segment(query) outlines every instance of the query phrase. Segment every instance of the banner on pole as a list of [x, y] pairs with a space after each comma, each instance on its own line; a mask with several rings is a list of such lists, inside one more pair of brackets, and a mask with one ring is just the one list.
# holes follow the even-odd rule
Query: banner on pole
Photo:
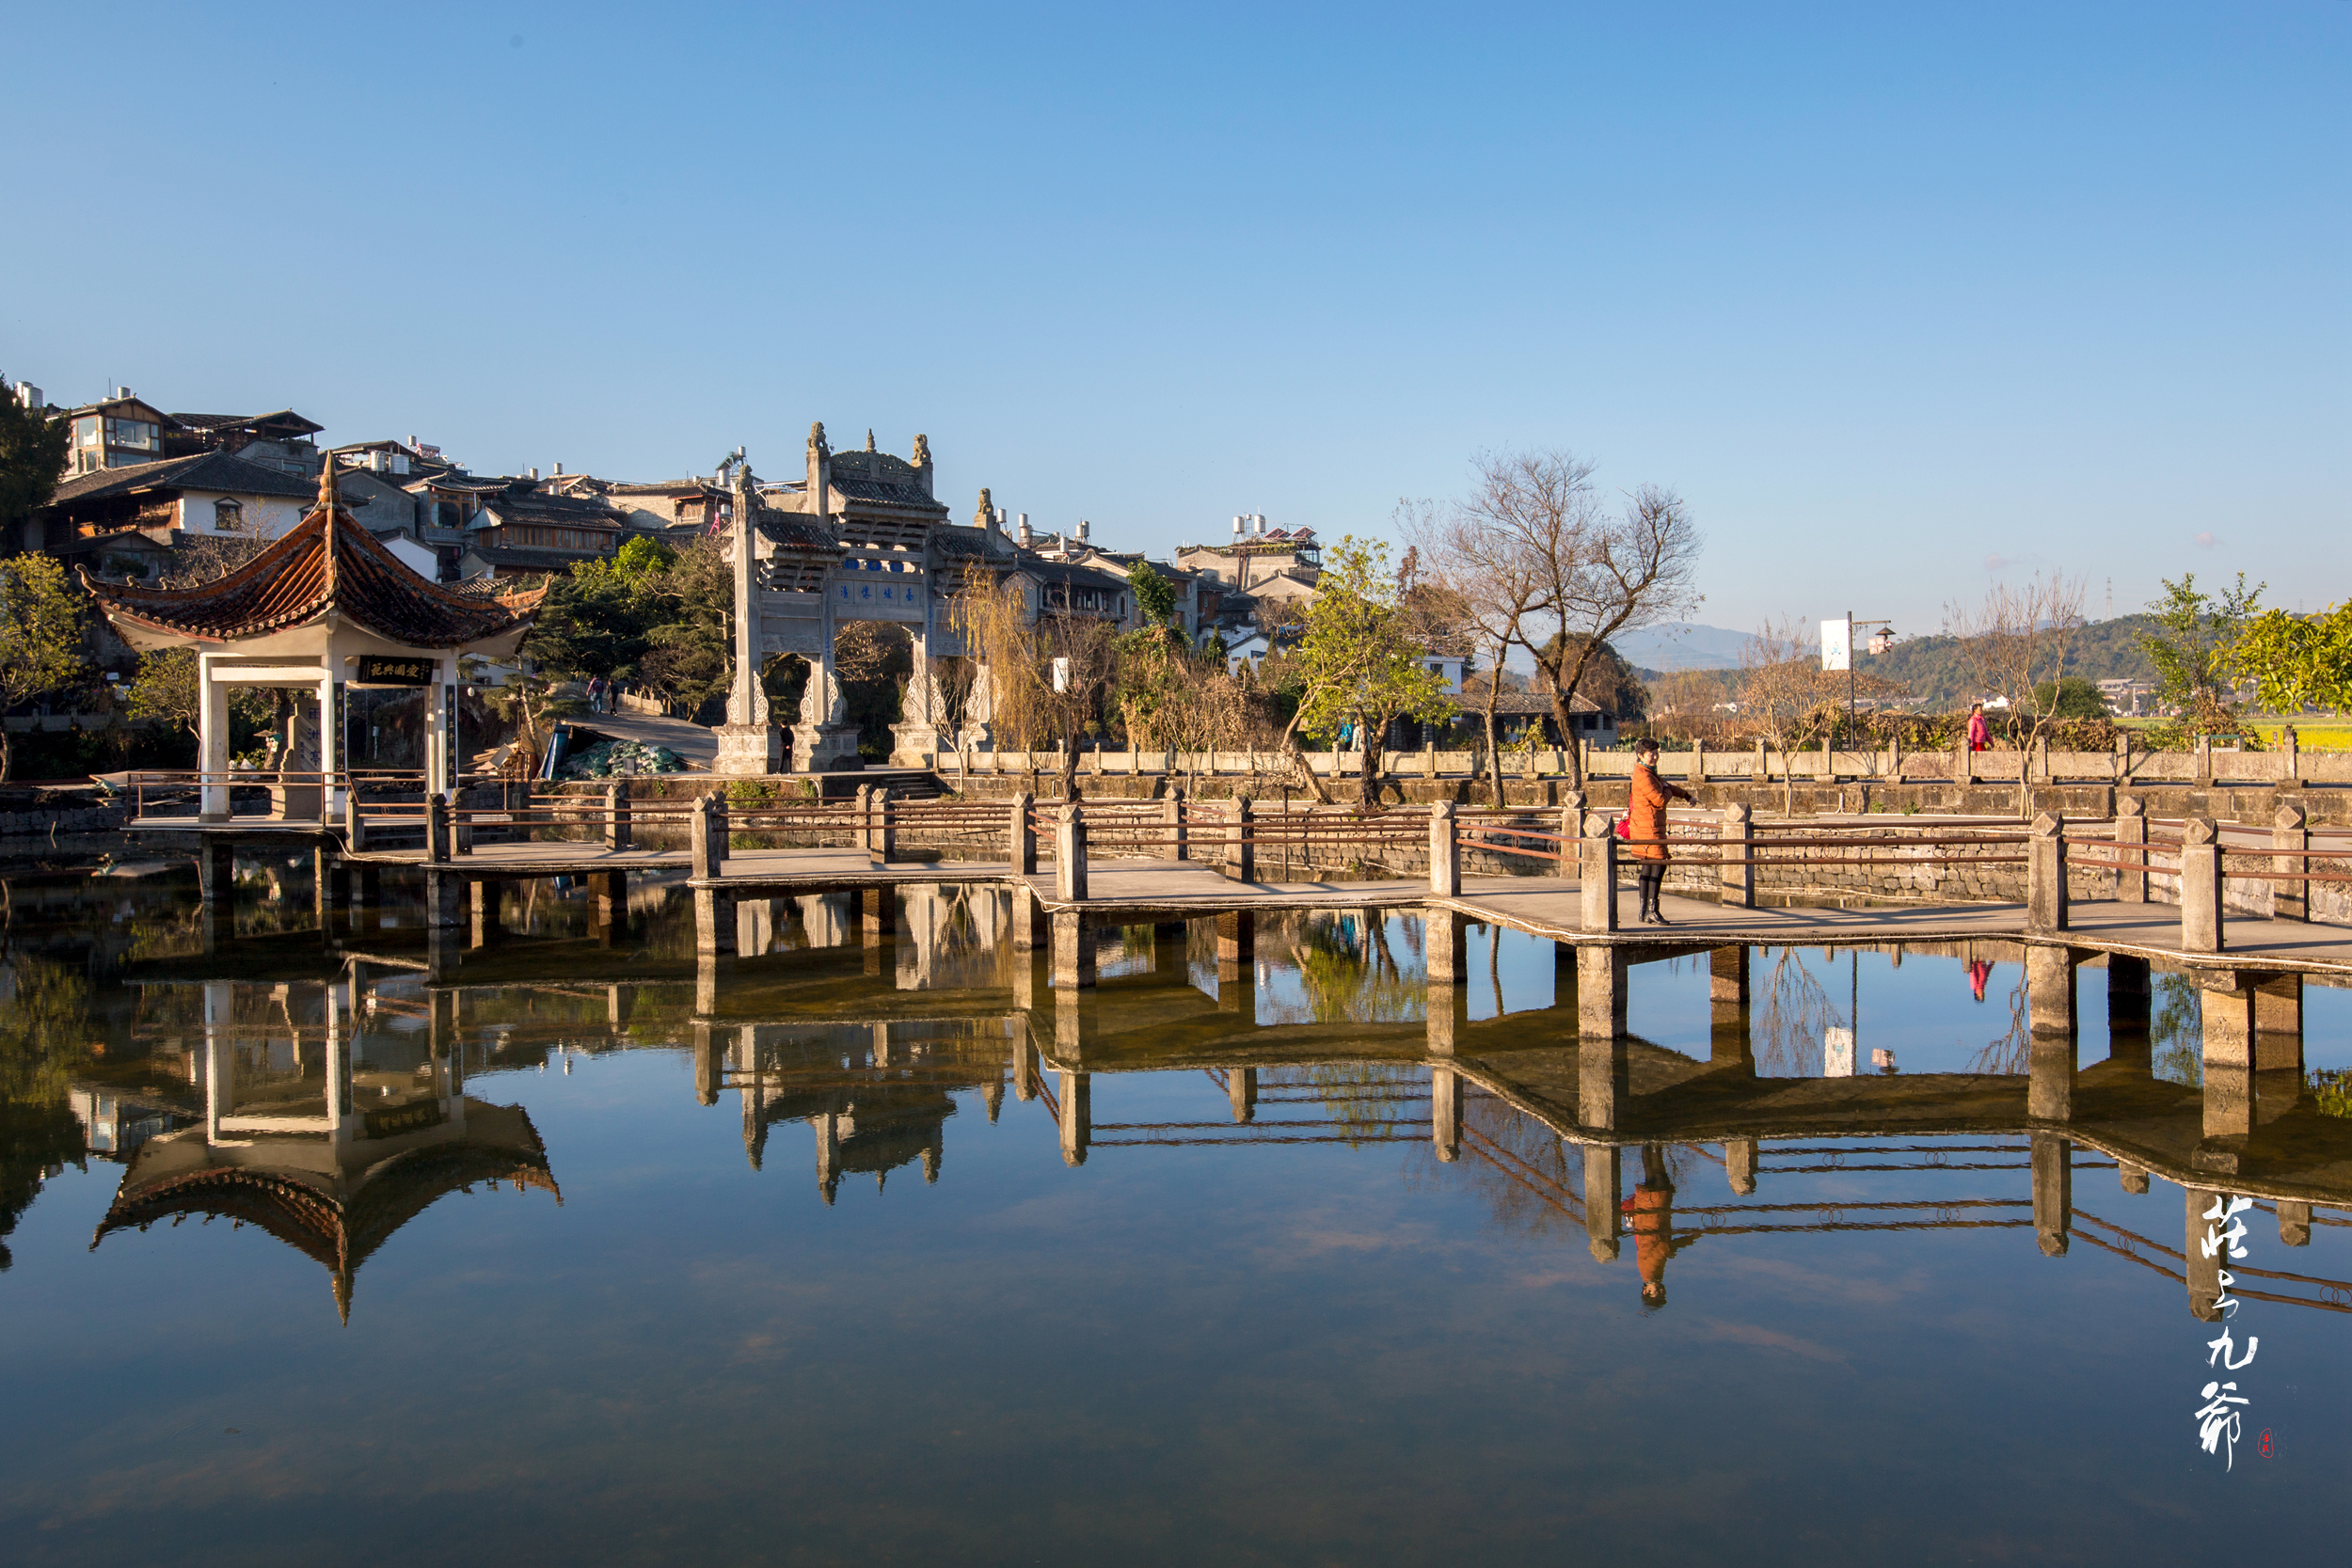
[[1843, 672], [1851, 669], [1851, 623], [1845, 618], [1821, 621], [1821, 667], [1824, 672]]

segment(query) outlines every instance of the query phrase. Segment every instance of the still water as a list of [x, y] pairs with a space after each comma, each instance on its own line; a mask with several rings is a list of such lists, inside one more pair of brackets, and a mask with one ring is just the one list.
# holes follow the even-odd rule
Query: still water
[[[528, 889], [502, 942], [433, 960], [396, 888], [380, 916], [313, 916], [307, 862], [246, 862], [232, 929], [207, 919], [184, 862], [21, 868], [8, 879], [0, 1031], [6, 1274], [0, 1274], [0, 1555], [14, 1562], [1552, 1562], [1590, 1553], [1638, 1560], [2102, 1562], [2334, 1549], [2352, 1491], [2352, 1227], [2326, 1206], [2293, 1248], [2271, 1203], [2250, 1209], [2233, 1373], [2216, 1371], [2183, 1275], [2190, 1199], [2116, 1154], [2197, 1140], [2197, 995], [2160, 976], [2148, 1032], [2109, 1035], [2102, 969], [2081, 972], [2077, 1139], [2035, 1138], [2021, 1125], [2028, 1046], [2015, 951], [1756, 953], [1748, 1006], [1727, 1020], [1700, 958], [1634, 970], [1625, 1146], [1576, 1142], [1573, 984], [1546, 943], [1471, 927], [1472, 979], [1432, 1002], [1415, 914], [1261, 917], [1252, 958], [1221, 961], [1214, 925], [1104, 933], [1097, 991], [1056, 996], [989, 892], [909, 889], [876, 921], [847, 895], [779, 901], [740, 917], [741, 955], [697, 974], [683, 888], [635, 887], [622, 925], [578, 890]], [[2304, 1092], [2266, 1133], [2303, 1173], [2352, 1170], [2352, 1127]], [[2352, 1067], [2352, 993], [2309, 990], [2306, 1068]], [[2199, 1446], [2201, 1388], [2229, 1376], [2249, 1400], [2233, 1461]], [[1451, 1010], [1455, 1069], [1431, 1058], [1432, 1007]]]

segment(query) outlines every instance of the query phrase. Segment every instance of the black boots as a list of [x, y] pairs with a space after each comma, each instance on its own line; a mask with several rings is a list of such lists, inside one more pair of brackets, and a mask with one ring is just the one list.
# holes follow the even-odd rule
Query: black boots
[[1662, 891], [1662, 868], [1654, 873], [1645, 868], [1638, 879], [1639, 900], [1638, 923], [1645, 925], [1667, 925], [1661, 907]]

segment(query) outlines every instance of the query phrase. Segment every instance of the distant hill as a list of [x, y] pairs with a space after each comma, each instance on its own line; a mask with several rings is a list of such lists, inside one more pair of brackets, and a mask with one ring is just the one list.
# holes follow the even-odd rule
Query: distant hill
[[1628, 662], [1649, 671], [1669, 672], [1681, 670], [1735, 668], [1741, 651], [1752, 640], [1753, 634], [1690, 623], [1667, 623], [1617, 636], [1612, 644]]
[[[1905, 686], [1911, 697], [1933, 710], [1947, 710], [1976, 694], [1954, 639], [1940, 635], [1903, 639], [1880, 657], [1860, 652], [1855, 668]], [[2074, 637], [2065, 674], [2090, 680], [2130, 679], [2154, 684], [2156, 673], [2139, 645], [2138, 637], [2156, 628], [2154, 617], [2141, 614], [2089, 624]], [[1661, 663], [1659, 653], [1690, 655], [1704, 645], [1697, 637], [1657, 642], [1644, 641], [1654, 634], [1647, 632], [1619, 639], [1615, 644], [1636, 667], [1639, 678], [1653, 688], [1666, 675], [1679, 670], [1721, 670], [1725, 698], [1734, 695], [1738, 645], [1725, 661]], [[1691, 627], [1691, 631], [1744, 643], [1745, 636], [1706, 627]]]

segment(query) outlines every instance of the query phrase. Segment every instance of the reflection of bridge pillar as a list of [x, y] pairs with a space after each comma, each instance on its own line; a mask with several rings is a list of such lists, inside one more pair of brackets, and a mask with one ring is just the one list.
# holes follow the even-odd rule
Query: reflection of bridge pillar
[[2200, 1168], [2234, 1171], [2234, 1154], [2254, 1129], [2253, 1053], [2255, 1039], [2254, 992], [2241, 985], [2230, 990], [2201, 990], [2202, 1076], [2202, 1132], [2206, 1147], [2200, 1149], [2195, 1160]]
[[834, 1205], [840, 1180], [839, 1149], [840, 1138], [839, 1117], [835, 1113], [824, 1112], [811, 1118], [812, 1129], [815, 1133], [816, 1175], [821, 1196], [828, 1207]]
[[1708, 955], [1710, 992], [1710, 1003], [1719, 1019], [1725, 1008], [1745, 1009], [1750, 1003], [1750, 949], [1743, 945], [1712, 949]]
[[1585, 1037], [1620, 1037], [1625, 1034], [1628, 1006], [1629, 968], [1622, 950], [1616, 946], [1588, 945], [1578, 948], [1577, 998], [1580, 1034]]
[[748, 1162], [755, 1170], [762, 1168], [767, 1128], [764, 1111], [769, 1093], [765, 1075], [759, 1070], [755, 1026], [747, 1024], [739, 1027], [728, 1053], [740, 1093], [743, 1141]]
[[1610, 1261], [1619, 1257], [1620, 1196], [1621, 1177], [1619, 1150], [1613, 1147], [1587, 1145], [1583, 1148], [1583, 1201], [1590, 1252], [1597, 1261]]
[[1467, 1019], [1468, 994], [1464, 988], [1449, 983], [1433, 983], [1427, 988], [1425, 995], [1425, 1036], [1427, 1053], [1434, 1056], [1452, 1056], [1456, 1052]]
[[1064, 990], [1055, 995], [1055, 1057], [1074, 1067], [1086, 1065], [1096, 1034], [1098, 1019], [1091, 998], [1082, 996], [1075, 990]]
[[203, 841], [198, 856], [200, 897], [204, 904], [227, 903], [233, 899], [234, 854], [232, 842], [225, 836], [207, 836]]
[[2303, 980], [2300, 974], [2285, 974], [2260, 982], [2254, 989], [2254, 1067], [2258, 1072], [2291, 1070], [2299, 1079], [2303, 1069]]
[[506, 934], [501, 919], [501, 903], [504, 885], [497, 879], [476, 879], [469, 885], [470, 922], [470, 945], [476, 949], [499, 944]]
[[1228, 964], [1251, 965], [1254, 961], [1255, 919], [1253, 911], [1228, 911], [1216, 916], [1216, 949], [1221, 978]]
[[1727, 1178], [1730, 1189], [1735, 1195], [1749, 1196], [1756, 1191], [1756, 1164], [1758, 1146], [1755, 1138], [1726, 1139], [1723, 1146]]
[[1011, 1050], [1011, 1081], [1015, 1099], [1025, 1103], [1036, 1097], [1037, 1069], [1034, 1049], [1024, 1029], [1017, 1028]]
[[2031, 1034], [2037, 1037], [2062, 1037], [2071, 1041], [2077, 1034], [2075, 951], [2063, 947], [2034, 945], [2025, 949]]
[[436, 925], [427, 927], [426, 974], [429, 980], [436, 982], [448, 981], [458, 973], [465, 949], [465, 934], [461, 928]]
[[736, 901], [736, 951], [739, 957], [765, 956], [776, 942], [776, 900], [771, 897], [745, 897]]
[[720, 991], [724, 981], [732, 974], [732, 961], [725, 956], [714, 953], [698, 953], [696, 959], [696, 986], [694, 1011], [697, 1015], [711, 1016], [717, 1014]]
[[1580, 949], [1578, 983], [1579, 1015], [1579, 1122], [1597, 1131], [1616, 1128], [1620, 1105], [1627, 1089], [1626, 1014], [1627, 965], [1621, 948], [1594, 945]]
[[2297, 1247], [2309, 1245], [2311, 1238], [2312, 1208], [2311, 1203], [2281, 1200], [2276, 1204], [2280, 1239], [2283, 1245]]
[[1183, 980], [1188, 977], [1189, 926], [1185, 921], [1157, 922], [1152, 927], [1152, 958], [1154, 973]]
[[609, 947], [628, 932], [628, 872], [605, 872], [601, 877], [590, 877], [588, 884], [595, 912], [595, 931], [600, 943]]
[[1431, 1077], [1432, 1139], [1435, 1155], [1440, 1162], [1453, 1163], [1457, 1161], [1461, 1129], [1460, 1115], [1461, 1084], [1459, 1076], [1453, 1069], [1432, 1068]]
[[2038, 1120], [2071, 1121], [2076, 1071], [2076, 1042], [2074, 1037], [2034, 1034], [2029, 1042], [2028, 1116]]
[[2148, 959], [2109, 954], [2106, 963], [2109, 1058], [2135, 1066], [2144, 1074], [2152, 1069], [2150, 1032], [2152, 990], [2151, 966]]
[[1052, 915], [1052, 984], [1060, 990], [1091, 988], [1097, 984], [1096, 932], [1081, 912], [1060, 911]]
[[2150, 1175], [2146, 1168], [2126, 1162], [2119, 1161], [2118, 1166], [2121, 1190], [2128, 1194], [2144, 1195], [2150, 1191]]
[[2037, 1235], [2042, 1251], [2048, 1257], [2064, 1256], [2068, 1250], [2071, 1214], [2072, 1140], [2045, 1133], [2034, 1133], [2031, 1146], [2032, 1202]]
[[382, 891], [380, 867], [363, 864], [357, 870], [358, 885], [356, 895], [360, 909], [358, 924], [361, 929], [375, 930], [381, 927]]
[[2217, 1303], [2222, 1291], [2219, 1277], [2226, 1256], [2226, 1246], [2208, 1259], [2201, 1252], [2207, 1223], [2203, 1215], [2220, 1195], [2213, 1190], [2191, 1187], [2183, 1189], [2185, 1214], [2185, 1272], [2191, 1316], [2203, 1323], [2222, 1322], [2225, 1314]]
[[1066, 1164], [1074, 1167], [1085, 1164], [1090, 1137], [1090, 1072], [1059, 1071], [1060, 1148]]
[[[216, 1144], [222, 1136], [221, 1119], [233, 1114], [235, 1106], [233, 1046], [233, 982], [205, 982], [203, 994], [205, 1050], [206, 1140]], [[331, 1081], [332, 1062], [327, 1067]]]
[[723, 1055], [718, 1046], [716, 1028], [707, 1019], [694, 1019], [691, 1024], [694, 1062], [695, 1093], [698, 1104], [708, 1106], [716, 1104], [723, 1080]]
[[896, 928], [896, 903], [894, 891], [887, 888], [865, 889], [860, 896], [864, 974], [878, 977], [882, 973], [884, 949], [892, 944]]
[[1432, 910], [1426, 912], [1424, 923], [1424, 955], [1427, 980], [1431, 986], [1462, 984], [1467, 978], [1465, 921], [1461, 915], [1445, 911]]
[[1255, 1068], [1230, 1069], [1227, 1075], [1230, 1105], [1232, 1119], [1236, 1124], [1253, 1121], [1258, 1096], [1258, 1072]]

